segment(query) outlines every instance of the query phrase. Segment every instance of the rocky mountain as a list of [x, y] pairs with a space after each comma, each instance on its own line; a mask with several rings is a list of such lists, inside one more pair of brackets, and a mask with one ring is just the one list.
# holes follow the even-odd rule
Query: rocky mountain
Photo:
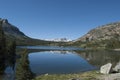
[[36, 39], [31, 38], [26, 35], [15, 26], [10, 23], [9, 23], [7, 19], [1, 19], [0, 17], [0, 22], [2, 22], [2, 26], [5, 34], [6, 40], [7, 41], [12, 40], [16, 40], [17, 45], [46, 45], [51, 42], [47, 41]]
[[77, 40], [84, 41], [88, 41], [86, 40], [90, 41], [94, 40], [92, 41], [97, 40], [109, 40], [113, 38], [118, 38], [119, 40], [120, 36], [120, 22], [115, 22], [117, 23], [113, 23], [101, 26], [94, 29], [88, 32], [87, 34]]
[[4, 32], [6, 36], [13, 37], [18, 39], [22, 39], [27, 38], [29, 37], [27, 36], [22, 32], [15, 26], [9, 23], [7, 19], [0, 19], [1, 22], [2, 20], [2, 25]]
[[101, 47], [106, 48], [107, 47], [116, 48], [120, 48], [120, 42], [119, 44], [120, 40], [120, 22], [114, 22], [116, 23], [111, 23], [106, 25], [100, 26], [96, 28], [91, 30], [86, 34], [80, 38], [75, 41], [74, 43], [76, 44], [80, 44], [80, 46], [85, 47], [92, 47], [90, 46], [95, 47]]

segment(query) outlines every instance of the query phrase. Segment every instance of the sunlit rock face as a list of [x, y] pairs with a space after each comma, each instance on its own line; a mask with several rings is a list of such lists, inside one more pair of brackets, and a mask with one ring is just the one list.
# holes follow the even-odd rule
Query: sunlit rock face
[[112, 38], [115, 38], [120, 39], [118, 36], [120, 36], [120, 22], [116, 22], [116, 23], [107, 24], [107, 25], [100, 26], [96, 28], [91, 30], [86, 34], [82, 37], [76, 40], [79, 41], [89, 41], [102, 40], [108, 40]]

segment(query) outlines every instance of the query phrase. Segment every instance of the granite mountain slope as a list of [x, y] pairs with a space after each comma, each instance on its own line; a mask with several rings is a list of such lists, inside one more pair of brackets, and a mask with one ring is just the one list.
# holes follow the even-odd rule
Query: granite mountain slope
[[97, 28], [91, 30], [86, 34], [80, 38], [79, 38], [73, 43], [78, 45], [79, 43], [79, 46], [84, 47], [90, 47], [94, 48], [92, 47], [96, 48], [100, 47], [98, 48], [120, 48], [120, 22], [114, 22], [116, 23], [112, 23], [97, 27]]
[[86, 40], [90, 41], [101, 40], [109, 40], [113, 38], [115, 38], [119, 39], [120, 37], [120, 22], [115, 22], [117, 23], [113, 23], [101, 26], [94, 29], [93, 29], [87, 33], [87, 34], [77, 40], [84, 41], [88, 41]]

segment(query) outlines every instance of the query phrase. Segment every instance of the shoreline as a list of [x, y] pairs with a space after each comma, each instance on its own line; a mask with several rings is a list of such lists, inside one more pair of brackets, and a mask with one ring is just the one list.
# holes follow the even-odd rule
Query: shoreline
[[120, 73], [116, 73], [106, 74], [101, 74], [100, 71], [96, 70], [92, 71], [90, 71], [81, 73], [71, 74], [46, 74], [38, 76], [34, 79], [31, 80], [120, 80]]
[[89, 71], [81, 73], [69, 74], [46, 74], [38, 76], [34, 79], [32, 80], [98, 80], [98, 76], [103, 75], [98, 72], [100, 71], [95, 70], [93, 71]]

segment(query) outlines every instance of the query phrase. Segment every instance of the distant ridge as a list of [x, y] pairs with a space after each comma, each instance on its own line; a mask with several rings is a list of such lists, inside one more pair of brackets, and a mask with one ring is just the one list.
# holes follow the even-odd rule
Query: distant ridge
[[72, 40], [65, 38], [57, 38], [53, 39], [46, 39], [44, 40], [49, 41], [60, 42], [70, 42]]

